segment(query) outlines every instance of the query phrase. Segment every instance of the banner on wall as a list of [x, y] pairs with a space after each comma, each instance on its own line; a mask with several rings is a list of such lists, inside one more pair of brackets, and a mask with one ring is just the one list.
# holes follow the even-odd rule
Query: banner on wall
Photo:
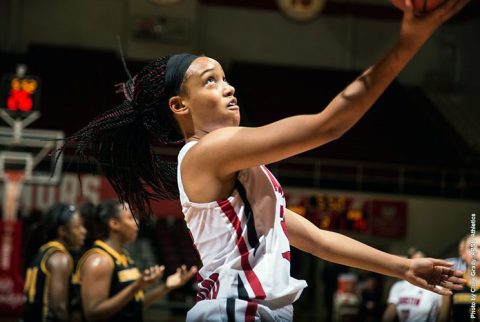
[[372, 224], [372, 235], [381, 237], [402, 238], [406, 236], [407, 211], [406, 206], [406, 202], [399, 201], [379, 200], [371, 200], [369, 212], [373, 215], [371, 220]]
[[0, 312], [2, 316], [17, 316], [21, 313], [23, 306], [23, 278], [20, 274], [20, 254], [22, 235], [22, 222], [18, 221], [4, 221], [0, 220]]
[[[105, 199], [116, 198], [116, 194], [106, 178], [98, 175], [81, 175], [79, 179], [76, 173], [65, 173], [58, 185], [32, 185], [26, 184], [23, 189], [19, 209], [23, 212], [28, 213], [34, 210], [42, 212], [46, 211], [53, 203], [59, 202], [63, 202], [77, 205], [80, 201], [88, 200], [97, 203]], [[179, 201], [175, 200], [167, 200], [163, 201], [152, 201], [152, 206], [154, 214], [159, 217], [166, 217], [171, 216], [183, 218]]]

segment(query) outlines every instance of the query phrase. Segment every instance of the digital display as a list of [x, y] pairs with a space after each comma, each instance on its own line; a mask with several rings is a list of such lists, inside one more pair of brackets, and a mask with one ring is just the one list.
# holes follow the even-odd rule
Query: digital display
[[320, 228], [327, 230], [353, 232], [367, 234], [377, 236], [395, 238], [404, 238], [406, 231], [407, 210], [405, 201], [387, 200], [372, 198], [349, 197], [333, 194], [315, 194], [311, 195], [303, 193], [286, 193], [287, 207], [291, 210], [304, 217]]
[[18, 114], [29, 113], [39, 109], [40, 80], [34, 76], [29, 76], [19, 77], [12, 75], [3, 76], [0, 92], [0, 108], [6, 110], [11, 114]]

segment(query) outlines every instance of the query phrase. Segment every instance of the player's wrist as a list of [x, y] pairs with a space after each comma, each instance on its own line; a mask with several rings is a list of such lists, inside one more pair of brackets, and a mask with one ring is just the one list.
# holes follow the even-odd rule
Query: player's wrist
[[408, 280], [409, 275], [412, 269], [413, 262], [412, 259], [410, 259], [403, 257], [397, 256], [396, 270], [396, 274], [398, 278], [406, 280]]

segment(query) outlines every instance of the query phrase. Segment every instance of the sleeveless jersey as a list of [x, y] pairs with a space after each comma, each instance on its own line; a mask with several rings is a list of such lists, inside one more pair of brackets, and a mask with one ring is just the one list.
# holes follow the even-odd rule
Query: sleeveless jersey
[[284, 217], [285, 203], [284, 194], [281, 186], [265, 166], [260, 166], [240, 171], [233, 193], [227, 199], [205, 203], [191, 202], [184, 191], [180, 168], [184, 156], [196, 142], [192, 141], [186, 144], [181, 150], [178, 156], [178, 184], [183, 213], [188, 228], [203, 265], [197, 276], [198, 288], [196, 301], [223, 299], [239, 299], [255, 304], [250, 308], [255, 308], [258, 303], [274, 310], [291, 304], [298, 299], [302, 291], [307, 285], [305, 281], [293, 279], [290, 275], [290, 249]]
[[[128, 254], [126, 250], [123, 251], [124, 255], [119, 253], [104, 242], [100, 240], [95, 240], [93, 247], [86, 251], [79, 261], [74, 277], [74, 280], [82, 286], [80, 287], [88, 287], [88, 285], [81, 285], [80, 272], [82, 266], [90, 254], [100, 254], [111, 259], [114, 265], [110, 286], [109, 297], [113, 296], [132, 283], [139, 278], [141, 274], [132, 258]], [[128, 321], [137, 322], [143, 321], [143, 303], [144, 295], [143, 291], [138, 291], [132, 300], [119, 311], [116, 315], [109, 319], [109, 321]]]
[[[50, 256], [56, 252], [61, 252], [67, 255], [73, 267], [73, 260], [71, 255], [67, 249], [60, 242], [54, 241], [50, 241], [42, 246], [30, 265], [28, 266], [26, 274], [24, 290], [25, 295], [24, 322], [52, 322], [57, 321], [56, 317], [49, 304], [49, 288], [51, 276], [50, 272], [47, 269], [46, 264]], [[69, 289], [72, 290], [71, 279], [69, 282]]]
[[428, 291], [413, 285], [406, 281], [397, 281], [391, 288], [387, 302], [396, 305], [396, 310], [399, 322], [436, 322], [441, 304], [442, 296], [438, 294]]
[[77, 266], [83, 252], [80, 250], [76, 251], [72, 249], [70, 252], [72, 256], [74, 264], [74, 268], [72, 277], [71, 286], [69, 293], [70, 303], [70, 319], [76, 321], [83, 321], [83, 313], [81, 303], [81, 295], [80, 284], [76, 277], [77, 276], [76, 271]]

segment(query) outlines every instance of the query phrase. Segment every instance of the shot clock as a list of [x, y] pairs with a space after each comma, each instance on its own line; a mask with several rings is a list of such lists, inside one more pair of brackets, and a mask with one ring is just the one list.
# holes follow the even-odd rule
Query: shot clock
[[25, 74], [26, 70], [26, 65], [18, 65], [16, 74], [6, 74], [1, 77], [0, 92], [0, 108], [6, 111], [11, 115], [18, 116], [25, 116], [35, 111], [39, 111], [40, 85], [40, 79], [35, 76]]

